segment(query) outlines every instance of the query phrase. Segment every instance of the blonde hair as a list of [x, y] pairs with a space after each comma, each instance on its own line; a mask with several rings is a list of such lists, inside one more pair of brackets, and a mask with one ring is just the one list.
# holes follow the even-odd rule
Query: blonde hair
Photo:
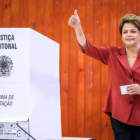
[[133, 14], [126, 14], [125, 16], [120, 19], [119, 29], [121, 36], [122, 34], [122, 29], [125, 23], [131, 23], [136, 26], [139, 31], [140, 31], [140, 17]]

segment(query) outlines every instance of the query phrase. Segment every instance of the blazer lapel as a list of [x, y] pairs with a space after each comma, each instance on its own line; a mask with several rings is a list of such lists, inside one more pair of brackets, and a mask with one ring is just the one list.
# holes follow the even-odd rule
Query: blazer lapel
[[137, 69], [138, 68], [140, 68], [140, 48], [139, 51], [138, 56], [131, 70], [133, 71]]
[[128, 61], [126, 55], [125, 47], [122, 47], [119, 53], [121, 54], [117, 56], [117, 58], [124, 68], [131, 74], [132, 74], [130, 67], [128, 63]]

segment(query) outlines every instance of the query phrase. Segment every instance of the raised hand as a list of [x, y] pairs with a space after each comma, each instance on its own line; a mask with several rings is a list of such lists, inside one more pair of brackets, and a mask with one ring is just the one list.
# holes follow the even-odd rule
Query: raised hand
[[74, 27], [72, 28], [76, 28], [80, 23], [80, 19], [77, 13], [77, 10], [75, 10], [74, 13], [75, 14], [70, 17], [68, 22], [69, 26]]

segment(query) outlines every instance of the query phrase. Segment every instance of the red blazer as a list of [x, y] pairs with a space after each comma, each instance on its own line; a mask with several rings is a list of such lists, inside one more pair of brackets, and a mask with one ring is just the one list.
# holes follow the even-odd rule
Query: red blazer
[[125, 85], [136, 83], [140, 85], [140, 49], [138, 55], [138, 56], [132, 68], [130, 69], [126, 55], [126, 52], [125, 47], [109, 46], [111, 47], [98, 47], [94, 46], [87, 40], [88, 45], [87, 49], [83, 49], [80, 45], [80, 47], [83, 53], [96, 59], [109, 66], [110, 70], [110, 80], [107, 97], [103, 111], [108, 114], [110, 112], [112, 113], [112, 117], [122, 122], [127, 124], [132, 125], [140, 126], [140, 95], [121, 95], [120, 86]]

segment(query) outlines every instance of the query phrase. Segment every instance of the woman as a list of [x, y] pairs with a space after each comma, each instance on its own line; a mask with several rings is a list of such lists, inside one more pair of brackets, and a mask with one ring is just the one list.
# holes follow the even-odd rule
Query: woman
[[140, 38], [140, 17], [135, 15], [131, 14], [126, 15], [120, 19], [120, 28], [119, 26], [121, 36], [124, 43], [124, 47], [111, 46], [109, 47], [97, 47], [92, 45], [86, 38], [84, 34], [80, 23], [80, 19], [78, 15], [76, 9], [73, 14], [69, 19], [68, 24], [74, 28], [79, 45], [83, 53], [101, 61], [109, 66], [110, 70], [110, 74], [111, 76], [108, 90], [107, 99], [103, 111], [109, 115], [110, 115], [112, 127], [114, 132], [115, 140], [140, 140], [140, 44], [139, 46]]

